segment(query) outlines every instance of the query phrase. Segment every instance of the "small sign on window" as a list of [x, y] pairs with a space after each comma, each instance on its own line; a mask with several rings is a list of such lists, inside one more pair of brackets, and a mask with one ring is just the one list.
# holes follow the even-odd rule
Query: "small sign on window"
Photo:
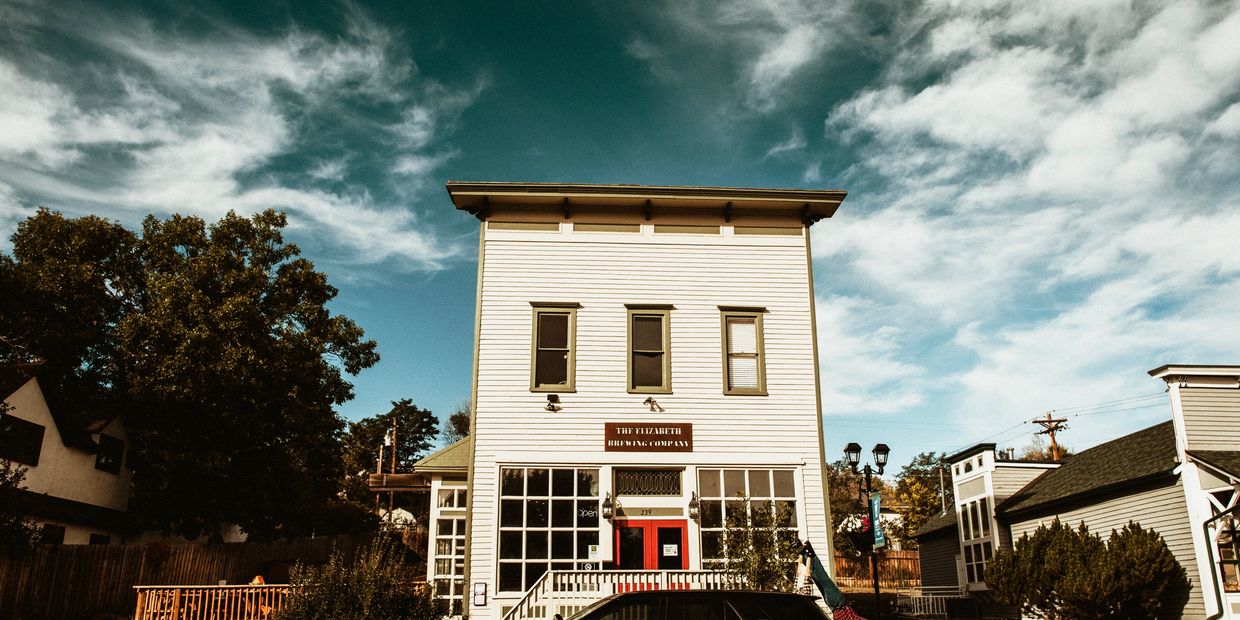
[[668, 557], [677, 557], [679, 553], [678, 545], [674, 544], [663, 544], [662, 547], [662, 555]]

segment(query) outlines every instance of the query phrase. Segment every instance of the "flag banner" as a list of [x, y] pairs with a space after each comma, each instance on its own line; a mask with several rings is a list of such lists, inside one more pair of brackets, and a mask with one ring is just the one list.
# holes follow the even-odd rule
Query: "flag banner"
[[810, 542], [806, 541], [803, 546], [802, 553], [802, 562], [809, 566], [809, 575], [813, 582], [817, 586], [829, 608], [833, 610], [847, 607], [847, 602], [842, 592], [830, 577], [815, 552]]
[[881, 495], [876, 492], [871, 494], [869, 504], [871, 522], [873, 526], [874, 548], [878, 549], [886, 546], [887, 542], [882, 527], [881, 518]]

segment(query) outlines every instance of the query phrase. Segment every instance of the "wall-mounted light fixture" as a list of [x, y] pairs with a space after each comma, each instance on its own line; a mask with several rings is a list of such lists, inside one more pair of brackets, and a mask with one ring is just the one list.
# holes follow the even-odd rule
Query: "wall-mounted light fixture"
[[547, 404], [545, 408], [547, 411], [554, 412], [561, 411], [562, 407], [558, 394], [547, 394]]
[[697, 521], [700, 517], [700, 499], [697, 492], [693, 492], [690, 500], [688, 504], [688, 515], [690, 519]]
[[601, 516], [606, 520], [611, 520], [614, 515], [614, 506], [611, 493], [608, 492], [601, 506]]
[[647, 397], [642, 404], [648, 406], [651, 412], [663, 412], [666, 410], [659, 405], [657, 401], [652, 397]]

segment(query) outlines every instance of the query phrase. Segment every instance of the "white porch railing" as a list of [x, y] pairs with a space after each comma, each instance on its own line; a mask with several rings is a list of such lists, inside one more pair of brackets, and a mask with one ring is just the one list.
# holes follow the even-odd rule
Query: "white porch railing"
[[723, 589], [727, 587], [727, 576], [723, 572], [695, 570], [654, 571], [551, 571], [545, 574], [505, 616], [503, 620], [550, 620], [558, 613], [566, 617], [602, 598], [617, 593], [652, 590]]
[[924, 587], [906, 589], [902, 588], [897, 590], [897, 606], [903, 613], [919, 617], [947, 617], [947, 601], [951, 599], [959, 599], [967, 596], [962, 588], [954, 586], [922, 586]]

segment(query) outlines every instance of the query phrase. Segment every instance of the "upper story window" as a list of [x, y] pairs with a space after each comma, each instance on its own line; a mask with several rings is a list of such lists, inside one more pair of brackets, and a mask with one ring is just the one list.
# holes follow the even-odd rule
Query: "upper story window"
[[724, 393], [734, 395], [767, 395], [763, 346], [763, 308], [721, 308], [721, 317], [723, 337]]
[[983, 582], [985, 565], [992, 557], [991, 525], [990, 502], [987, 496], [960, 505], [960, 523], [961, 538], [967, 581], [971, 583]]
[[533, 303], [533, 336], [531, 370], [531, 391], [573, 391], [575, 370], [575, 324], [577, 303]]
[[670, 330], [670, 306], [636, 306], [630, 305], [628, 309], [628, 333], [629, 353], [628, 376], [628, 391], [640, 393], [658, 392], [665, 393], [671, 391]]
[[119, 474], [122, 464], [125, 444], [123, 440], [101, 433], [99, 441], [95, 467], [97, 469], [114, 474]]
[[7, 414], [0, 414], [0, 457], [9, 460], [29, 466], [38, 466], [45, 428], [41, 425]]

